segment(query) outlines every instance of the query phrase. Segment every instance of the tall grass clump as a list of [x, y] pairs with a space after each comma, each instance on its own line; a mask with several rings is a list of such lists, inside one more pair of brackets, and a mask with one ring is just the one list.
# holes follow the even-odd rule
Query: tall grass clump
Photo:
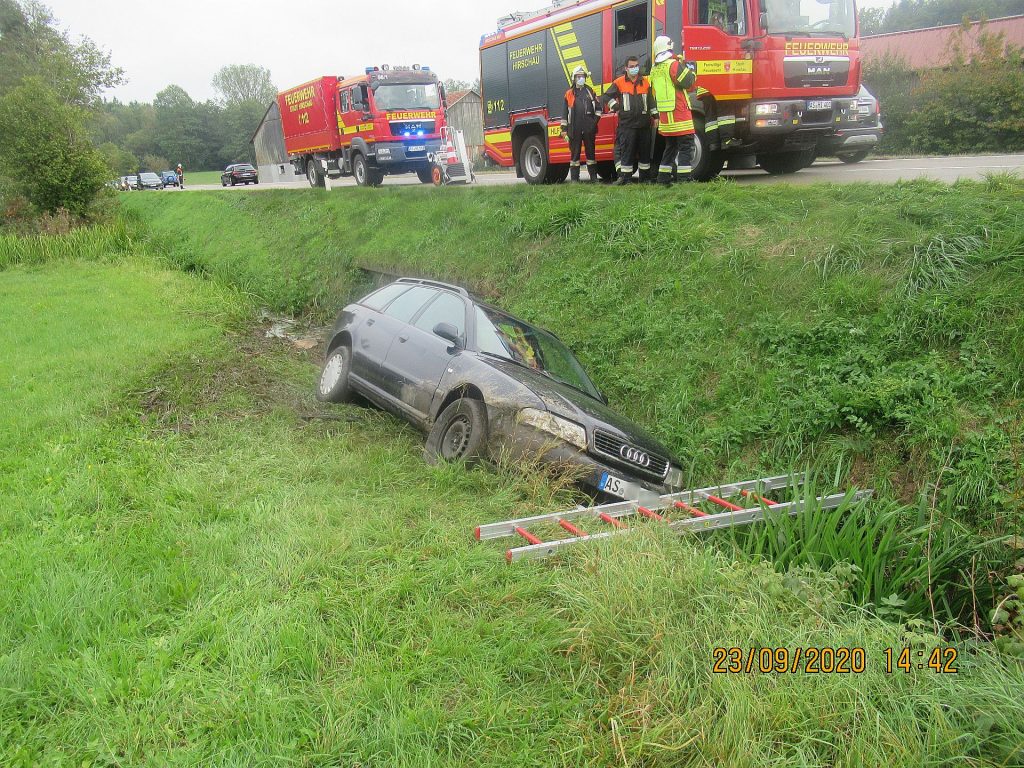
[[81, 260], [103, 262], [123, 257], [133, 251], [135, 244], [131, 227], [124, 221], [116, 221], [108, 224], [77, 228], [63, 234], [17, 235], [0, 233], [0, 270], [17, 265], [37, 265], [57, 261]]

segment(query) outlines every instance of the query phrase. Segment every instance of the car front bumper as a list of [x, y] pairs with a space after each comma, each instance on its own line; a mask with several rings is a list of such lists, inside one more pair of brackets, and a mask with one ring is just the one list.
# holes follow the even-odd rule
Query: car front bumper
[[[595, 457], [530, 426], [517, 424], [491, 448], [493, 455], [510, 455], [515, 459], [537, 462], [573, 477], [577, 485], [588, 494], [619, 500], [650, 500], [682, 489], [669, 487], [665, 482], [657, 482], [603, 462]], [[602, 487], [606, 474], [623, 481], [624, 494], [608, 493]]]

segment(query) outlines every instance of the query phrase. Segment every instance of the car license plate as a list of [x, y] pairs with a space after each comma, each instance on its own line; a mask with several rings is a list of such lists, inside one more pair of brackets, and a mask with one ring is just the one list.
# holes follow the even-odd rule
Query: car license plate
[[817, 111], [832, 110], [832, 100], [813, 100], [808, 102], [807, 107], [807, 111]]
[[425, 152], [426, 147], [421, 145], [409, 146], [409, 152]]
[[627, 498], [628, 486], [626, 482], [605, 472], [602, 476], [599, 486], [599, 490], [622, 499]]

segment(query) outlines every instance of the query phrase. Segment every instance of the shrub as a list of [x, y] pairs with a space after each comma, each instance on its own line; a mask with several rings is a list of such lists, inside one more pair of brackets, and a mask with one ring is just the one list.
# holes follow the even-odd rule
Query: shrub
[[41, 212], [52, 213], [62, 208], [79, 215], [85, 214], [111, 173], [99, 152], [91, 145], [83, 125], [83, 114], [78, 108], [62, 104], [55, 93], [41, 80], [32, 79], [8, 92], [0, 101], [0, 133], [5, 139], [0, 145], [0, 172], [12, 192], [22, 195]]

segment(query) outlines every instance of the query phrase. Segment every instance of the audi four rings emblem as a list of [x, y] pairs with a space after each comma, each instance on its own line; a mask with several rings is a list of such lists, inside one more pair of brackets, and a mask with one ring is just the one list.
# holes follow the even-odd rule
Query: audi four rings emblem
[[649, 455], [637, 449], [627, 446], [623, 446], [620, 450], [620, 456], [625, 460], [629, 462], [645, 468], [649, 467], [651, 463], [651, 459]]

